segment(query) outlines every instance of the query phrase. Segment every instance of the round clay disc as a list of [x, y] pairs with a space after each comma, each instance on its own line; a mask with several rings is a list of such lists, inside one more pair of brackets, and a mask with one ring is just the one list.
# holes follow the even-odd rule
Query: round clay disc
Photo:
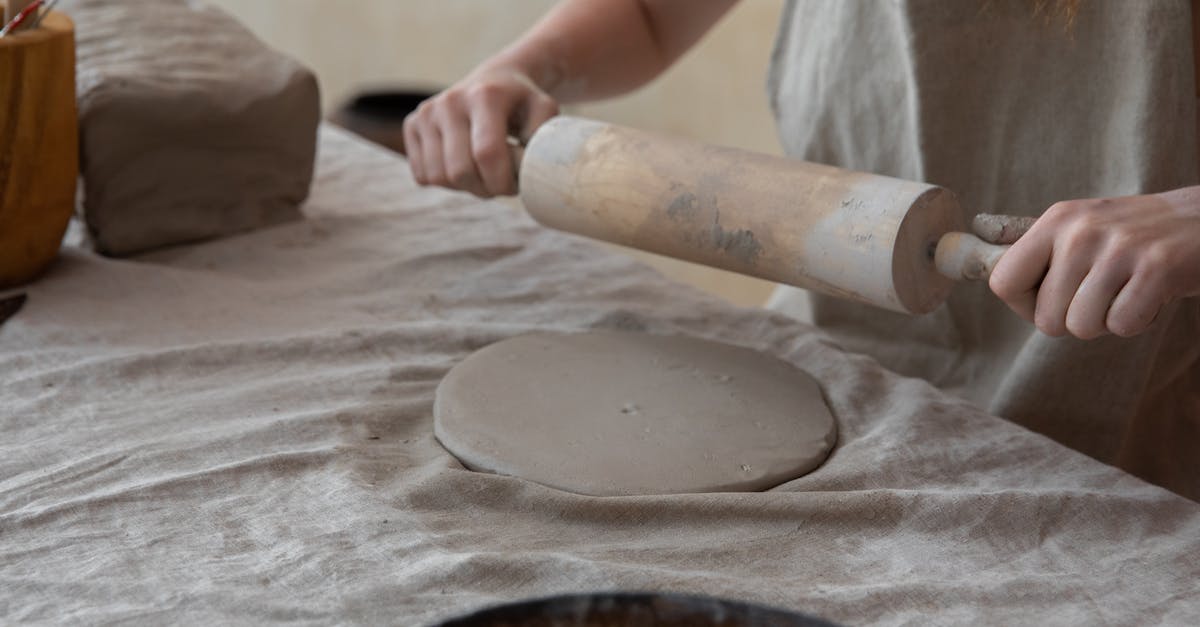
[[691, 338], [615, 332], [591, 332], [576, 334], [536, 333], [502, 341], [478, 351], [453, 368], [438, 386], [434, 410], [436, 436], [468, 469], [519, 477], [563, 490], [590, 495], [622, 495], [764, 490], [806, 474], [821, 464], [836, 442], [836, 425], [818, 386], [810, 376], [784, 361], [749, 349]]

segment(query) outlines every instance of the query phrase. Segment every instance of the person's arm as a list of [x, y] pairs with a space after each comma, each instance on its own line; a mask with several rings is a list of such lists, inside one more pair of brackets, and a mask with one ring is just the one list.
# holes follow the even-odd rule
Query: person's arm
[[700, 39], [738, 0], [564, 0], [518, 41], [486, 61], [453, 86], [422, 104], [404, 123], [405, 149], [417, 182], [460, 189], [485, 197], [515, 192], [514, 167], [506, 139], [511, 133], [526, 141], [541, 124], [558, 113], [558, 104], [612, 97], [633, 90], [658, 76]]
[[1145, 331], [1165, 305], [1177, 299], [1200, 296], [1200, 187], [1189, 187], [1163, 193], [1114, 198], [1065, 201], [1050, 207], [1028, 232], [1000, 260], [990, 278], [990, 288], [1015, 311], [1050, 336], [1070, 334], [1085, 340], [1108, 334], [1128, 337]]

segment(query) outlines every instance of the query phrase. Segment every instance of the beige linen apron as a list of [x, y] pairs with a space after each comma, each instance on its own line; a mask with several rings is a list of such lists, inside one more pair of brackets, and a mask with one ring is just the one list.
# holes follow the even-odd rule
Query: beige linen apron
[[[967, 211], [1036, 215], [1059, 200], [1156, 192], [1197, 184], [1196, 104], [1190, 0], [1085, 0], [1073, 24], [1036, 10], [1036, 0], [792, 0], [785, 9], [770, 74], [769, 89], [785, 150], [794, 157], [943, 185], [957, 192]], [[1133, 339], [1108, 337], [1088, 342], [1044, 336], [1008, 310], [982, 283], [958, 287], [948, 303], [930, 316], [909, 317], [827, 297], [812, 296], [812, 317], [846, 348], [874, 356], [887, 367], [960, 394], [1002, 416], [1193, 499], [1200, 500], [1200, 311], [1196, 299], [1175, 303], [1162, 312], [1150, 331]], [[797, 301], [784, 295], [776, 300], [785, 311]]]

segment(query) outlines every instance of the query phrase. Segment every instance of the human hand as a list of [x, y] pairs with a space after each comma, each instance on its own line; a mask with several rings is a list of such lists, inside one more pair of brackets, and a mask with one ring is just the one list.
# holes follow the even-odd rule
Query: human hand
[[480, 69], [453, 86], [424, 102], [404, 122], [403, 129], [406, 151], [414, 177], [421, 185], [436, 185], [467, 191], [483, 198], [516, 193], [515, 165], [506, 139], [512, 133], [526, 141], [538, 126], [558, 113], [558, 103], [524, 74], [511, 69]]
[[1031, 229], [1002, 256], [989, 279], [990, 288], [1014, 310], [1049, 336], [1069, 334], [1086, 340], [1110, 333], [1128, 338], [1146, 330], [1162, 307], [1176, 299], [1200, 295], [1200, 187], [1190, 187], [1164, 193], [1114, 198], [1064, 201], [1051, 206]]

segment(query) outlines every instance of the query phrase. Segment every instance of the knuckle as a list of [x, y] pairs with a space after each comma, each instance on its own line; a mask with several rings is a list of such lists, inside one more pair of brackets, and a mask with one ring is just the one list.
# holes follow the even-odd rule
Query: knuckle
[[1125, 230], [1115, 230], [1107, 234], [1107, 246], [1111, 255], [1118, 258], [1122, 258], [1131, 253], [1136, 251], [1141, 247], [1141, 243], [1138, 237], [1134, 234]]
[[1118, 251], [1109, 250], [1095, 257], [1088, 271], [1091, 274], [1112, 277], [1119, 275], [1129, 276], [1133, 273], [1128, 255]]
[[474, 178], [473, 172], [470, 168], [460, 164], [449, 167], [447, 174], [448, 183], [455, 187], [460, 189], [468, 186]]
[[475, 84], [470, 87], [468, 91], [468, 98], [473, 101], [477, 101], [484, 104], [493, 103], [502, 98], [506, 88], [499, 84], [491, 81], [484, 81]]
[[1121, 305], [1112, 307], [1108, 313], [1105, 323], [1107, 328], [1115, 335], [1122, 337], [1131, 337], [1139, 334], [1148, 328], [1156, 317], [1159, 305], [1154, 303], [1153, 307], [1148, 299], [1155, 298], [1148, 292], [1146, 296], [1134, 301], [1127, 301]]
[[1138, 331], [1131, 326], [1126, 325], [1122, 323], [1120, 323], [1110, 329], [1113, 335], [1123, 338], [1130, 338], [1138, 335]]
[[1144, 247], [1140, 257], [1138, 271], [1153, 277], [1160, 277], [1170, 274], [1175, 267], [1174, 254], [1170, 248], [1160, 243], [1154, 243]]
[[1077, 250], [1094, 248], [1103, 242], [1105, 238], [1105, 234], [1091, 222], [1086, 220], [1076, 220], [1064, 230], [1063, 242], [1068, 249]]
[[530, 102], [527, 106], [527, 118], [530, 123], [530, 132], [534, 131], [543, 123], [559, 114], [558, 102], [548, 97], [541, 97]]
[[1067, 332], [1063, 325], [1045, 322], [1038, 322], [1037, 327], [1044, 335], [1056, 338], [1066, 336]]
[[1093, 262], [1092, 271], [1114, 275], [1121, 274], [1127, 276], [1135, 274], [1139, 269], [1145, 267], [1136, 247], [1114, 245], [1110, 242], [1101, 253], [1096, 256]]
[[998, 268], [989, 278], [988, 284], [991, 291], [1004, 301], [1009, 302], [1013, 301], [1020, 295], [1020, 291], [1008, 274], [1003, 272]]
[[416, 112], [408, 114], [403, 120], [402, 127], [403, 132], [407, 134], [415, 134], [417, 131], [418, 122]]
[[1012, 293], [1009, 282], [1005, 280], [996, 274], [993, 274], [988, 281], [989, 288], [997, 297], [1006, 302], [1010, 300]]
[[1035, 314], [1035, 324], [1040, 331], [1046, 335], [1053, 337], [1060, 337], [1066, 334], [1067, 330], [1063, 320], [1059, 317], [1047, 314], [1039, 309]]
[[451, 88], [441, 93], [437, 98], [437, 103], [443, 107], [457, 107], [462, 104], [464, 97], [461, 89]]
[[427, 129], [431, 123], [430, 115], [427, 109], [418, 109], [406, 116], [406, 124], [408, 128], [411, 128], [413, 133], [419, 133], [423, 130]]
[[1053, 204], [1044, 213], [1043, 218], [1053, 222], [1062, 222], [1071, 218], [1079, 214], [1081, 205], [1080, 201], [1061, 201]]
[[1072, 335], [1078, 338], [1087, 340], [1094, 339], [1102, 335], [1106, 330], [1094, 323], [1073, 319], [1069, 317], [1066, 323], [1067, 331]]
[[558, 101], [552, 97], [544, 93], [540, 93], [534, 97], [533, 104], [536, 107], [541, 111], [552, 114], [557, 114], [559, 107]]
[[1182, 272], [1172, 260], [1170, 252], [1153, 252], [1149, 249], [1145, 255], [1136, 265], [1131, 281], [1136, 280], [1143, 286], [1142, 293], [1143, 302], [1166, 303], [1181, 295], [1178, 286], [1187, 282], [1182, 277]]
[[1139, 323], [1136, 319], [1123, 312], [1112, 312], [1108, 317], [1106, 324], [1110, 332], [1117, 336], [1127, 338], [1137, 335], [1141, 330]]
[[472, 145], [472, 154], [476, 161], [481, 164], [491, 164], [501, 159], [507, 151], [507, 146], [505, 142], [493, 137], [490, 137], [477, 142]]

